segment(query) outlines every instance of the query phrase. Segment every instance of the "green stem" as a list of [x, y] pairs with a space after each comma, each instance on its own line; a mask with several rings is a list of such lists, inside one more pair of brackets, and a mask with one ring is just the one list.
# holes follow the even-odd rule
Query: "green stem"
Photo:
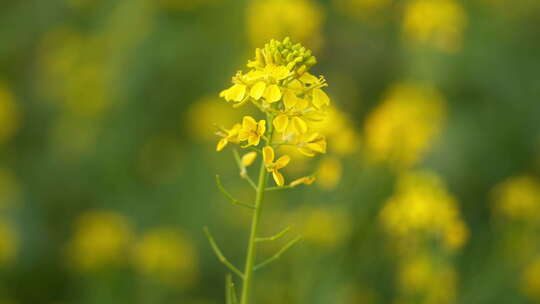
[[245, 266], [243, 286], [240, 304], [248, 304], [250, 295], [251, 294], [253, 273], [256, 256], [256, 252], [257, 242], [256, 242], [258, 227], [260, 219], [266, 184], [268, 175], [263, 161], [261, 161], [261, 165], [259, 173], [255, 204], [255, 209], [252, 221]]

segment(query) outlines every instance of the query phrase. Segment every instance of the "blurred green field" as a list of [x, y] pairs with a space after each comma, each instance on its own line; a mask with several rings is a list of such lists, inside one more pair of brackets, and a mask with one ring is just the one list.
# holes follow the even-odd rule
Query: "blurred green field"
[[[218, 97], [220, 91], [230, 86], [230, 79], [267, 40], [288, 37], [312, 49], [319, 62], [311, 73], [325, 75], [332, 104], [327, 124], [321, 127], [328, 140], [328, 153], [310, 160], [293, 154], [295, 164], [283, 171], [288, 180], [314, 172], [318, 179], [312, 186], [268, 194], [262, 221], [262, 233], [269, 235], [289, 224], [305, 239], [280, 258], [279, 262], [257, 273], [253, 303], [420, 304], [540, 304], [540, 2], [536, 0], [246, 0], [141, 0], [119, 1], [94, 0], [0, 1], [0, 304], [224, 303], [224, 267], [215, 259], [201, 227], [208, 226], [231, 261], [240, 266], [244, 259], [251, 213], [228, 204], [214, 185], [215, 174], [242, 200], [249, 200], [253, 192], [239, 177], [231, 151], [215, 152], [215, 125], [230, 126], [245, 114]], [[265, 244], [259, 251], [270, 256], [280, 245]]]

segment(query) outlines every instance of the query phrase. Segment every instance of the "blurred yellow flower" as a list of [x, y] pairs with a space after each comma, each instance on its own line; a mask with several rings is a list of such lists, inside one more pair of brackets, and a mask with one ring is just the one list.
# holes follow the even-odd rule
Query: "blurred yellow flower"
[[340, 156], [349, 155], [358, 151], [360, 141], [360, 137], [353, 123], [346, 113], [334, 106], [330, 106], [327, 111], [327, 118], [320, 122], [314, 124], [317, 131], [323, 134], [328, 140], [331, 148], [330, 153], [340, 155]]
[[16, 256], [18, 247], [18, 242], [16, 234], [13, 228], [9, 223], [4, 220], [0, 220], [0, 267], [10, 263]]
[[398, 84], [390, 88], [382, 103], [375, 108], [367, 118], [365, 125], [365, 142], [369, 157], [375, 160], [386, 160], [397, 169], [407, 168], [415, 164], [428, 149], [433, 139], [440, 131], [446, 116], [446, 107], [445, 100], [434, 88], [411, 84]]
[[522, 277], [522, 288], [525, 293], [531, 297], [535, 299], [540, 300], [540, 257], [537, 257], [531, 264], [527, 266], [523, 272]]
[[156, 277], [167, 283], [184, 285], [192, 282], [195, 278], [197, 274], [197, 262], [195, 249], [191, 241], [180, 232], [172, 228], [156, 228], [146, 232], [136, 244], [134, 250], [133, 261], [136, 268], [143, 274]]
[[402, 290], [402, 297], [413, 299], [423, 298], [423, 301], [419, 303], [435, 304], [455, 303], [457, 276], [451, 265], [435, 260], [431, 257], [420, 254], [405, 261], [400, 265], [399, 274], [399, 284]]
[[238, 113], [228, 105], [220, 102], [216, 102], [216, 98], [209, 98], [205, 97], [193, 103], [185, 114], [183, 121], [187, 123], [185, 129], [189, 131], [192, 138], [196, 140], [213, 141], [215, 138], [214, 134], [215, 126], [230, 126], [241, 117]]
[[492, 196], [494, 204], [494, 208], [495, 212], [510, 219], [517, 220], [536, 220], [540, 218], [540, 182], [537, 178], [530, 176], [523, 175], [511, 177], [496, 186], [492, 191]]
[[249, 38], [253, 45], [260, 45], [273, 38], [283, 38], [290, 35], [295, 40], [300, 41], [314, 49], [318, 48], [322, 42], [321, 29], [324, 17], [323, 10], [314, 1], [308, 0], [258, 0], [256, 1], [251, 1], [247, 10], [247, 25]]
[[467, 21], [466, 15], [464, 10], [459, 3], [454, 0], [411, 0], [406, 4], [403, 22], [403, 31], [406, 38], [414, 42], [424, 43], [446, 52], [455, 52], [461, 47], [462, 37]]
[[93, 271], [124, 261], [127, 251], [132, 239], [132, 233], [127, 219], [122, 215], [109, 211], [94, 210], [86, 212], [78, 218], [75, 224], [75, 232], [69, 245], [68, 250], [70, 260], [76, 268], [82, 271]]
[[319, 162], [317, 172], [316, 174], [317, 178], [317, 184], [322, 188], [326, 190], [331, 190], [335, 188], [339, 183], [341, 179], [342, 175], [342, 165], [340, 160], [334, 157], [329, 156], [322, 158]]
[[331, 209], [319, 207], [305, 207], [298, 210], [296, 217], [298, 224], [299, 230], [306, 241], [324, 248], [333, 249], [342, 244], [345, 239], [348, 235], [350, 230], [350, 224], [347, 216], [337, 209]]
[[441, 240], [443, 247], [449, 250], [455, 250], [461, 248], [467, 240], [468, 236], [467, 228], [460, 217], [457, 203], [452, 195], [447, 190], [441, 179], [433, 173], [425, 171], [404, 173], [399, 177], [395, 192], [387, 201], [380, 214], [380, 221], [389, 234], [400, 239], [416, 239], [424, 237], [437, 240]]
[[21, 122], [20, 114], [15, 98], [12, 93], [4, 83], [0, 83], [0, 144], [2, 144], [14, 136]]

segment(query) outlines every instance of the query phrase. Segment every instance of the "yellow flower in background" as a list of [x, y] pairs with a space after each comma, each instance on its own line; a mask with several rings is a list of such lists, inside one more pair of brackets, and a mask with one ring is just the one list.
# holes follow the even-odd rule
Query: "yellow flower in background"
[[343, 170], [341, 162], [338, 158], [329, 156], [322, 158], [319, 162], [317, 172], [316, 174], [317, 178], [317, 184], [323, 189], [327, 190], [331, 190], [335, 188], [339, 183], [341, 179]]
[[540, 218], [540, 180], [531, 176], [522, 175], [520, 176], [511, 177], [499, 184], [492, 190], [492, 194], [494, 205], [494, 211], [499, 214], [510, 219], [517, 220], [524, 220], [535, 221]]
[[19, 127], [21, 120], [20, 114], [15, 98], [13, 94], [4, 83], [0, 83], [0, 145], [12, 138]]
[[528, 265], [524, 270], [521, 277], [521, 286], [524, 292], [532, 298], [535, 299], [540, 300], [540, 257], [537, 257], [533, 262]]
[[16, 256], [18, 247], [18, 243], [17, 236], [13, 228], [9, 223], [4, 220], [0, 219], [0, 267], [4, 266], [10, 263]]
[[194, 140], [205, 141], [212, 141], [216, 138], [213, 133], [216, 129], [216, 126], [231, 126], [242, 117], [235, 110], [225, 103], [217, 102], [217, 98], [203, 97], [192, 104], [186, 112], [182, 120], [187, 124], [183, 127], [189, 131], [191, 136]]
[[334, 249], [338, 246], [341, 245], [348, 235], [350, 230], [350, 226], [349, 219], [339, 209], [330, 209], [319, 207], [305, 207], [298, 210], [296, 217], [298, 228], [305, 240], [315, 245], [329, 249]]
[[275, 154], [273, 149], [270, 145], [263, 148], [263, 154], [264, 162], [268, 172], [271, 172], [275, 183], [279, 186], [283, 186], [285, 182], [283, 175], [278, 171], [287, 166], [290, 161], [290, 157], [288, 155], [284, 155], [275, 161], [274, 162]]
[[335, 106], [328, 107], [327, 118], [315, 124], [315, 129], [326, 137], [330, 143], [331, 149], [330, 153], [339, 155], [340, 156], [350, 155], [358, 151], [360, 140], [360, 136], [356, 130], [356, 127], [349, 116]]
[[156, 228], [146, 232], [136, 244], [133, 253], [133, 261], [136, 268], [143, 274], [156, 277], [168, 283], [185, 285], [191, 283], [197, 277], [196, 253], [192, 242], [180, 232], [172, 228]]
[[313, 48], [316, 49], [322, 44], [322, 39], [321, 30], [324, 17], [324, 12], [315, 1], [307, 0], [258, 0], [256, 1], [251, 1], [247, 9], [247, 21], [248, 35], [253, 45], [259, 45], [273, 38], [278, 38], [290, 36], [297, 40], [301, 41]]
[[375, 160], [387, 160], [395, 169], [402, 169], [414, 165], [424, 154], [429, 148], [434, 138], [439, 134], [446, 117], [446, 105], [445, 101], [439, 92], [433, 88], [425, 86], [410, 84], [398, 84], [390, 88], [382, 103], [375, 108], [369, 115], [365, 123], [365, 143], [368, 155]]
[[[420, 254], [407, 259], [400, 264], [398, 278], [401, 291], [400, 297], [405, 301], [420, 298], [424, 300], [420, 303], [435, 304], [455, 303], [457, 282], [457, 275], [452, 265], [428, 256]], [[415, 300], [411, 303], [417, 303]]]
[[405, 38], [411, 41], [427, 44], [443, 51], [450, 52], [454, 52], [460, 49], [462, 41], [463, 32], [467, 23], [467, 19], [464, 10], [459, 3], [454, 0], [412, 0], [407, 2], [405, 9], [403, 23], [403, 30]]
[[426, 237], [430, 239], [440, 240], [443, 247], [450, 251], [459, 249], [466, 243], [468, 236], [467, 228], [460, 217], [458, 206], [454, 198], [448, 191], [442, 180], [433, 173], [425, 171], [418, 171], [403, 174], [399, 176], [395, 192], [387, 201], [380, 214], [381, 223], [390, 235], [399, 239], [410, 239], [414, 240]]
[[68, 248], [69, 258], [76, 268], [82, 271], [94, 271], [113, 264], [117, 264], [123, 262], [130, 246], [132, 238], [132, 233], [127, 219], [122, 215], [109, 211], [100, 211], [96, 210], [86, 212], [78, 218], [75, 224], [75, 230]]

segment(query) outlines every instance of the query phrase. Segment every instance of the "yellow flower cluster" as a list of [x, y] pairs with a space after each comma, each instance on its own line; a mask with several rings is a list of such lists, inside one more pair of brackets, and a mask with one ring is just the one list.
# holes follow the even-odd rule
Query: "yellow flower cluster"
[[492, 192], [495, 212], [503, 216], [513, 220], [536, 220], [540, 219], [540, 181], [531, 176], [516, 176], [510, 178], [496, 186]]
[[[128, 262], [143, 275], [158, 279], [164, 283], [186, 286], [193, 282], [197, 275], [197, 262], [195, 249], [191, 241], [180, 232], [171, 228], [154, 228], [147, 231], [138, 239], [135, 234], [126, 216], [110, 211], [100, 210], [93, 210], [85, 213], [78, 218], [75, 224], [75, 232], [67, 248], [69, 261], [79, 272], [90, 273], [101, 271], [109, 266], [125, 266]], [[3, 229], [0, 225], [0, 260], [2, 259], [3, 237]]]
[[418, 42], [430, 45], [440, 50], [448, 52], [456, 52], [461, 46], [462, 37], [466, 24], [466, 17], [464, 9], [454, 0], [414, 0], [408, 1], [404, 12], [403, 29], [405, 37], [411, 41]]
[[132, 239], [132, 233], [127, 219], [121, 215], [108, 211], [91, 211], [82, 215], [76, 222], [75, 233], [68, 249], [71, 261], [76, 268], [83, 271], [95, 271], [107, 265], [115, 264], [123, 260], [128, 251], [128, 247]]
[[453, 250], [461, 248], [468, 238], [468, 231], [464, 223], [460, 218], [457, 204], [453, 196], [449, 193], [440, 178], [430, 172], [422, 171], [403, 174], [399, 177], [396, 192], [387, 202], [380, 215], [381, 223], [391, 235], [403, 240], [420, 240], [425, 237], [434, 240], [440, 240], [445, 249]]
[[457, 280], [457, 275], [455, 270], [451, 264], [447, 261], [439, 259], [434, 259], [433, 257], [421, 254], [404, 261], [399, 267], [398, 281], [401, 292], [399, 303], [411, 303], [438, 304], [455, 303], [456, 298]]
[[134, 252], [134, 259], [135, 267], [142, 273], [151, 276], [155, 276], [165, 282], [175, 284], [186, 285], [190, 283], [196, 275], [196, 255], [191, 243], [191, 241], [174, 229], [168, 228], [156, 228], [145, 233], [139, 242], [135, 245]]
[[[234, 124], [229, 130], [224, 128], [218, 133], [222, 138], [217, 145], [216, 150], [220, 151], [230, 143], [237, 144], [243, 143], [242, 148], [253, 147], [259, 147], [262, 138], [265, 142], [265, 147], [261, 152], [268, 170], [272, 173], [277, 186], [284, 186], [284, 178], [278, 171], [289, 163], [290, 157], [286, 155], [279, 158], [274, 162], [274, 149], [283, 146], [291, 146], [304, 155], [311, 157], [318, 153], [326, 153], [326, 138], [314, 128], [314, 123], [324, 120], [327, 108], [330, 104], [330, 99], [323, 89], [327, 85], [325, 80], [322, 76], [316, 77], [308, 71], [316, 63], [316, 59], [309, 50], [299, 44], [293, 44], [288, 37], [282, 41], [272, 40], [261, 49], [256, 49], [254, 60], [249, 61], [247, 65], [250, 70], [246, 73], [239, 71], [232, 79], [233, 85], [221, 92], [220, 96], [237, 107], [250, 103], [266, 114], [266, 118], [258, 121], [250, 116], [244, 116], [241, 123]], [[303, 182], [311, 179], [302, 179]]]
[[522, 275], [522, 288], [525, 293], [531, 297], [535, 299], [540, 300], [540, 257], [537, 257], [525, 270]]
[[446, 116], [446, 107], [445, 100], [435, 89], [425, 86], [405, 83], [396, 85], [389, 89], [383, 102], [370, 113], [365, 123], [365, 143], [370, 157], [375, 160], [385, 160], [398, 169], [408, 168], [417, 162], [429, 147], [434, 137], [439, 133]]
[[260, 0], [256, 1], [251, 1], [247, 9], [247, 23], [248, 35], [253, 45], [259, 45], [275, 37], [284, 37], [288, 35], [306, 43], [313, 48], [320, 46], [322, 42], [321, 29], [324, 17], [324, 12], [313, 0]]

